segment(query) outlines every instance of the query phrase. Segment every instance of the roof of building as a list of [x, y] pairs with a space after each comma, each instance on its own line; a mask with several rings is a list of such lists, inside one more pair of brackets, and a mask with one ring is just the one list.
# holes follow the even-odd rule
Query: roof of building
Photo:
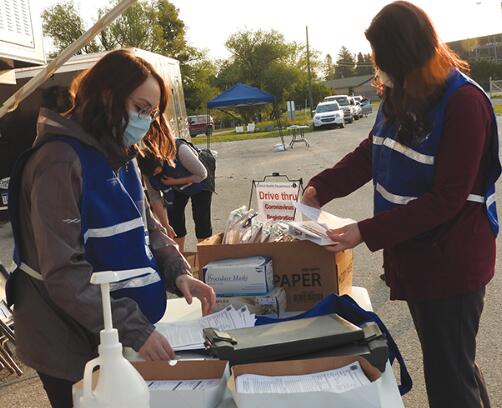
[[364, 84], [372, 80], [373, 78], [373, 73], [368, 75], [364, 75], [356, 76], [325, 81], [325, 83], [328, 87], [336, 89], [345, 88], [355, 88]]

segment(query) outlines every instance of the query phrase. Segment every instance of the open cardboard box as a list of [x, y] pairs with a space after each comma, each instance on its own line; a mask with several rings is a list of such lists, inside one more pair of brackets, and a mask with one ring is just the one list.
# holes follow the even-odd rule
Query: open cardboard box
[[268, 243], [234, 244], [222, 244], [223, 234], [217, 234], [201, 242], [197, 246], [198, 265], [201, 269], [210, 262], [224, 259], [239, 258], [254, 256], [268, 256], [272, 258], [274, 273], [274, 285], [285, 288], [287, 299], [287, 311], [306, 311], [331, 293], [342, 294], [350, 294], [352, 283], [352, 251], [348, 250], [335, 254], [309, 241], [300, 241]]
[[[150, 390], [150, 408], [187, 408], [191, 407], [204, 408], [216, 408], [222, 400], [228, 375], [227, 362], [220, 360], [179, 360], [173, 367], [166, 361], [137, 361], [131, 363], [138, 371], [148, 384], [149, 381], [170, 380], [188, 380], [221, 379], [217, 387], [198, 391], [180, 391]], [[82, 389], [83, 381], [80, 381], [73, 385], [73, 394], [74, 408], [78, 408], [80, 396], [82, 395]], [[93, 388], [95, 387], [99, 374], [99, 370], [93, 374]]]
[[197, 252], [182, 252], [183, 255], [188, 262], [191, 268], [191, 272], [194, 278], [201, 279], [199, 269], [197, 256]]
[[[272, 407], [277, 408], [303, 408], [307, 407], [324, 408], [383, 408], [380, 398], [381, 374], [379, 370], [362, 358], [357, 356], [344, 356], [342, 357], [328, 357], [316, 359], [285, 361], [238, 365], [232, 367], [232, 373], [226, 385], [229, 389], [238, 408]], [[270, 376], [281, 376], [310, 374], [335, 369], [352, 363], [358, 361], [371, 384], [341, 393], [327, 392], [314, 392], [279, 394], [256, 394], [240, 393], [236, 392], [235, 379], [241, 374], [252, 374]]]

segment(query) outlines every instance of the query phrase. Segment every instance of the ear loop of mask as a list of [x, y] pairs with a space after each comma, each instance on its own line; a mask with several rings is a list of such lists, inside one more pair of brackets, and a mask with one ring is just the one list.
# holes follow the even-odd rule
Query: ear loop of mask
[[382, 84], [390, 88], [394, 87], [393, 86], [393, 82], [390, 78], [387, 73], [379, 69], [377, 70], [377, 74]]

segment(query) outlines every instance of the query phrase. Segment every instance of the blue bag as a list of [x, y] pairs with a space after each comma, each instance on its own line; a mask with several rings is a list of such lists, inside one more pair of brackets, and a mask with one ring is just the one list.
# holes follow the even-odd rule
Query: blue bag
[[354, 324], [360, 326], [368, 322], [375, 322], [379, 327], [381, 331], [386, 338], [389, 350], [389, 359], [391, 366], [395, 360], [399, 361], [400, 368], [400, 375], [401, 383], [398, 387], [401, 395], [404, 395], [410, 391], [412, 387], [412, 381], [402, 356], [397, 345], [386, 327], [376, 313], [364, 310], [348, 295], [339, 296], [335, 294], [331, 294], [322, 300], [311, 309], [298, 315], [289, 318], [279, 319], [271, 318], [263, 316], [257, 316], [256, 325], [262, 325], [286, 321], [312, 317], [335, 313]]

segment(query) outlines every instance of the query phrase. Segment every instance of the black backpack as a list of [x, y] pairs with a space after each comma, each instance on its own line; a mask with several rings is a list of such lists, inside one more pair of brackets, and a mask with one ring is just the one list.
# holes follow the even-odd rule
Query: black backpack
[[192, 143], [186, 140], [181, 138], [176, 138], [176, 146], [177, 152], [180, 145], [185, 144], [191, 147], [196, 153], [198, 157], [201, 162], [205, 167], [207, 171], [207, 177], [204, 181], [208, 184], [208, 190], [215, 192], [215, 181], [216, 163], [216, 159], [212, 153], [210, 149], [204, 148], [200, 149]]

